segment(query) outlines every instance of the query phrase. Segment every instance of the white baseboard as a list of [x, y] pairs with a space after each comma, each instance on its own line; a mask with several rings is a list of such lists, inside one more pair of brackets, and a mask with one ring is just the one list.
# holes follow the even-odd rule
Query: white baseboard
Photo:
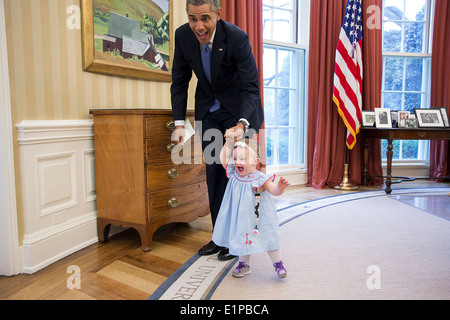
[[57, 261], [93, 244], [98, 242], [96, 223], [97, 217], [95, 212], [66, 222], [62, 224], [39, 231], [33, 234], [27, 234], [24, 239], [22, 249], [24, 260], [24, 265], [23, 272], [27, 274], [32, 274], [48, 266]]
[[[399, 177], [417, 177], [424, 178], [429, 177], [429, 163], [392, 163], [392, 175]], [[387, 166], [384, 162], [382, 166], [383, 170], [383, 174], [386, 175]]]
[[305, 169], [295, 168], [291, 168], [285, 169], [287, 168], [268, 167], [267, 172], [267, 174], [275, 174], [277, 178], [282, 177], [286, 178], [289, 182], [291, 186], [306, 185], [307, 183], [307, 170]]

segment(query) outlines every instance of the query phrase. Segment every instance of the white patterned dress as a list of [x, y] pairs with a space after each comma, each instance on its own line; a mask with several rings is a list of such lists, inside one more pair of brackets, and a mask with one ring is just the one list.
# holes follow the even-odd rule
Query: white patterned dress
[[276, 250], [280, 249], [279, 225], [277, 213], [273, 200], [272, 195], [267, 191], [262, 192], [260, 198], [259, 215], [258, 232], [254, 232], [256, 219], [255, 210], [255, 190], [259, 189], [269, 180], [274, 181], [276, 175], [264, 175], [261, 171], [256, 171], [242, 178], [236, 171], [232, 159], [227, 166], [227, 175], [229, 179], [221, 206], [215, 225], [212, 239], [216, 245], [228, 248], [231, 254], [237, 256], [244, 256]]

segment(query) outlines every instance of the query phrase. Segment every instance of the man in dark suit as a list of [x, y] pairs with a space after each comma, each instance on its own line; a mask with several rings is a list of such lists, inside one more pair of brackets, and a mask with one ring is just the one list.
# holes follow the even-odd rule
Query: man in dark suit
[[[258, 80], [258, 72], [247, 34], [236, 26], [221, 19], [222, 10], [219, 6], [219, 0], [186, 0], [186, 6], [189, 22], [176, 30], [175, 37], [175, 49], [172, 72], [171, 100], [176, 128], [173, 139], [182, 143], [185, 134], [184, 123], [186, 116], [189, 83], [194, 72], [198, 80], [195, 97], [195, 114], [196, 122], [201, 121], [202, 131], [202, 137], [211, 129], [220, 130], [221, 134], [220, 138], [212, 141], [206, 141], [202, 138], [202, 146], [204, 151], [209, 199], [212, 221], [214, 227], [223, 197], [227, 182], [226, 173], [219, 161], [212, 163], [205, 158], [209, 155], [218, 160], [218, 154], [207, 155], [205, 151], [216, 150], [220, 151], [224, 143], [222, 136], [229, 135], [240, 138], [251, 128], [253, 132], [257, 133], [261, 127], [263, 120], [263, 113]], [[217, 247], [212, 241], [199, 250], [199, 255], [208, 255], [219, 252], [219, 260], [227, 260], [233, 258], [228, 252], [227, 248]], [[216, 143], [215, 147], [211, 149], [210, 143]]]

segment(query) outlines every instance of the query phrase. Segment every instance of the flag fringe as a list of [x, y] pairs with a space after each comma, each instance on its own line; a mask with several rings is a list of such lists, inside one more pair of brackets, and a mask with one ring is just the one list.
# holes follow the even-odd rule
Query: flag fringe
[[338, 108], [338, 112], [344, 122], [345, 125], [348, 130], [353, 137], [354, 139], [353, 143], [350, 146], [348, 143], [346, 138], [346, 144], [349, 150], [352, 150], [356, 144], [358, 142], [357, 141], [356, 137], [360, 130], [361, 126], [360, 124], [356, 129], [356, 133], [348, 122], [339, 104], [339, 102], [335, 95], [333, 95], [333, 100], [337, 107]]

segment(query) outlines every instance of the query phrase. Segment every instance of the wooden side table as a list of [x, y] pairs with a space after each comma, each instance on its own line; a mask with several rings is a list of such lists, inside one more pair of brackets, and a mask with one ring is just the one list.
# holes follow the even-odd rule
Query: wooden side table
[[[386, 128], [362, 127], [361, 132], [364, 143], [364, 185], [367, 185], [368, 171], [367, 166], [368, 160], [369, 144], [368, 139], [377, 139], [381, 140], [384, 139], [388, 140], [387, 153], [387, 171], [385, 192], [389, 195], [392, 191], [392, 177], [393, 140], [450, 140], [450, 128]], [[412, 181], [416, 178], [400, 177], [405, 179], [396, 182], [398, 183], [404, 181]]]

